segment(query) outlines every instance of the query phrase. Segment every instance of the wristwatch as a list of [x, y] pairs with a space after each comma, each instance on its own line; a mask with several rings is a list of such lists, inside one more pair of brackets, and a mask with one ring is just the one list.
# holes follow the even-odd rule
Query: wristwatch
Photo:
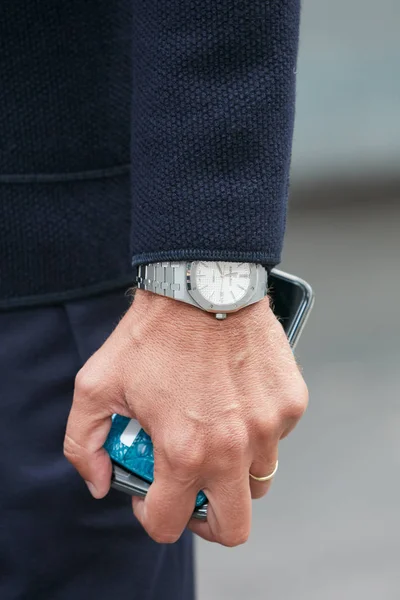
[[267, 286], [268, 280], [266, 268], [259, 264], [245, 262], [203, 261], [178, 261], [143, 264], [138, 267], [138, 274], [136, 280], [138, 288], [185, 302], [208, 312], [215, 314], [216, 318], [223, 319], [230, 313], [261, 300], [267, 293]]

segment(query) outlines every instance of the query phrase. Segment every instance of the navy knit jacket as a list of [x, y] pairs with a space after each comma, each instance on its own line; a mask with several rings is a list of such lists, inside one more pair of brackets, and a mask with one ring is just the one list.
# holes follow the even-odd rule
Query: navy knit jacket
[[279, 262], [284, 231], [294, 111], [295, 72], [299, 21], [299, 0], [81, 0], [28, 2], [21, 0], [2, 0], [0, 7], [0, 306], [17, 306], [65, 299], [131, 284], [136, 264], [149, 261], [185, 259], [212, 259], [262, 262], [270, 267]]

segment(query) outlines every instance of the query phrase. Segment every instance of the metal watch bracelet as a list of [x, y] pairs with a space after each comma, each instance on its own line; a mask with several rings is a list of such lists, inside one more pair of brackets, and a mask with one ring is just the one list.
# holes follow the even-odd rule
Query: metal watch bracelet
[[178, 296], [182, 297], [182, 287], [185, 281], [179, 281], [178, 267], [181, 273], [181, 263], [167, 262], [138, 265], [138, 273], [136, 279], [138, 289], [145, 289], [158, 294], [172, 298], [176, 298]]

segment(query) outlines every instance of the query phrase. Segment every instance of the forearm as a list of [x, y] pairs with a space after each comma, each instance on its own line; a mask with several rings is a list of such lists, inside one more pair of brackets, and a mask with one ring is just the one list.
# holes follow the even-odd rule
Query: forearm
[[132, 130], [132, 187], [133, 203], [132, 264], [162, 260], [205, 259], [246, 260], [273, 265], [279, 262], [284, 230], [294, 111], [294, 95], [299, 13], [299, 0], [254, 0], [250, 1], [206, 0], [200, 3], [183, 0], [162, 0], [157, 3], [135, 3], [134, 32]]

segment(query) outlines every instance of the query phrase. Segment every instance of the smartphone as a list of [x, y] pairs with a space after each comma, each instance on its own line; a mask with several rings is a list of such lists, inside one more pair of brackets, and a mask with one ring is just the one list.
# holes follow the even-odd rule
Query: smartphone
[[277, 269], [273, 269], [268, 280], [269, 288], [268, 292], [272, 302], [272, 307], [274, 313], [281, 323], [287, 336], [290, 346], [294, 349], [300, 337], [314, 303], [314, 294], [312, 288], [305, 280]]
[[[130, 495], [145, 497], [153, 479], [154, 460], [152, 443], [150, 438], [135, 419], [114, 415], [110, 432], [104, 446], [110, 455], [113, 464], [112, 487]], [[303, 279], [273, 268], [270, 274], [268, 282], [273, 311], [281, 323], [293, 350], [298, 341], [313, 305], [314, 295], [311, 286]], [[202, 520], [207, 519], [207, 499], [203, 492], [198, 493], [193, 517]]]

